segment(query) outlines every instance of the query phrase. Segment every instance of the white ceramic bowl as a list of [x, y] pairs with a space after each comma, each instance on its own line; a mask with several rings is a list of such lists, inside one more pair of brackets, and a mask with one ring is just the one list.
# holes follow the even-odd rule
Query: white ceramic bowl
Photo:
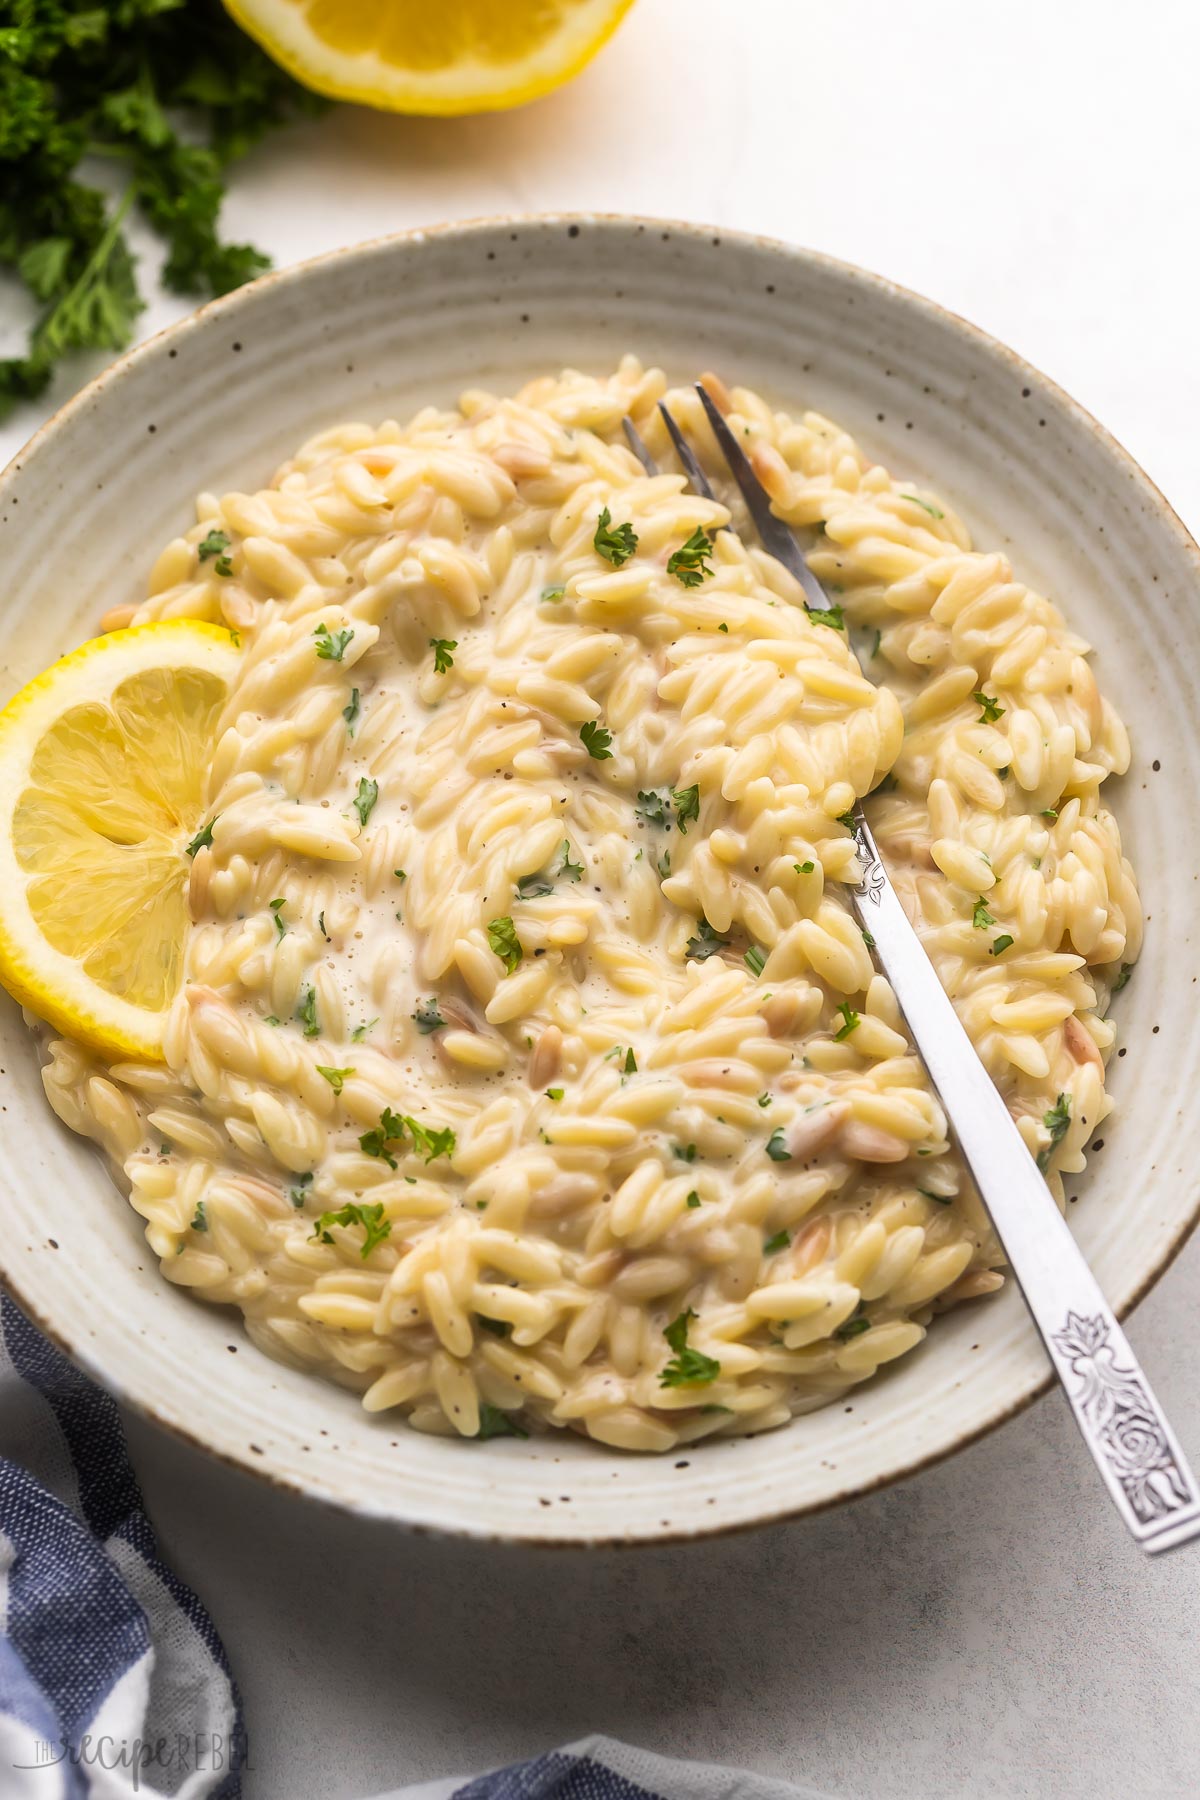
[[[1200, 667], [1200, 553], [1148, 480], [1086, 413], [1001, 346], [934, 306], [852, 268], [774, 243], [673, 224], [584, 217], [492, 220], [380, 241], [274, 275], [214, 304], [125, 357], [64, 409], [12, 464], [0, 484], [0, 547], [5, 587], [0, 698], [94, 630], [105, 607], [137, 597], [157, 548], [189, 523], [197, 489], [256, 488], [308, 433], [347, 416], [376, 420], [479, 384], [503, 388], [564, 363], [602, 371], [629, 347], [681, 380], [711, 366], [793, 408], [814, 405], [833, 414], [894, 468], [949, 494], [985, 545], [1004, 546], [1097, 645], [1099, 679], [1132, 727], [1136, 759], [1115, 800], [1151, 918], [1143, 962], [1116, 1006], [1127, 1054], [1110, 1066], [1118, 1110], [1070, 1217], [1108, 1295], [1123, 1313], [1146, 1291], [1188, 1234], [1200, 1203], [1188, 1138], [1200, 1091], [1194, 846], [1200, 841], [1200, 742], [1191, 672]], [[563, 1436], [477, 1445], [422, 1436], [362, 1411], [353, 1396], [267, 1360], [247, 1343], [236, 1316], [207, 1308], [161, 1280], [135, 1217], [85, 1145], [58, 1126], [43, 1097], [33, 1047], [13, 1006], [0, 1007], [0, 1269], [29, 1314], [109, 1390], [183, 1438], [287, 1488], [419, 1528], [536, 1542], [623, 1542], [689, 1537], [817, 1509], [919, 1469], [1010, 1416], [1045, 1386], [1047, 1366], [1016, 1291], [940, 1319], [918, 1353], [841, 1403], [757, 1439], [707, 1445], [666, 1460], [632, 1457]]]

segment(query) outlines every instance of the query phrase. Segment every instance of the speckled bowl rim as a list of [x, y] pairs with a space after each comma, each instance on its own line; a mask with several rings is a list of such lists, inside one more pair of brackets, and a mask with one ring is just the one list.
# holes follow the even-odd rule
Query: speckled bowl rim
[[[666, 232], [717, 246], [726, 241], [763, 250], [786, 261], [816, 266], [896, 302], [984, 350], [991, 358], [1045, 389], [1083, 432], [1091, 436], [1121, 465], [1186, 556], [1200, 587], [1200, 547], [1161, 491], [1115, 436], [1058, 384], [992, 334], [913, 290], [848, 261], [768, 235], [664, 217], [592, 211], [550, 211], [486, 215], [384, 234], [276, 270], [195, 310], [131, 347], [56, 410], [0, 471], [0, 504], [28, 454], [53, 438], [74, 417], [169, 339], [179, 340], [211, 319], [234, 320], [265, 291], [305, 282], [312, 272], [334, 263], [367, 262], [400, 246], [434, 238], [469, 238], [503, 229], [550, 226]], [[836, 1494], [765, 1512], [755, 1517], [630, 1538], [597, 1534], [545, 1538], [532, 1531], [506, 1531], [482, 1526], [471, 1531], [404, 1520], [381, 1505], [358, 1502], [323, 1486], [268, 1470], [249, 1457], [227, 1453], [158, 1411], [151, 1399], [132, 1392], [23, 1295], [16, 1267], [0, 1240], [0, 1281], [34, 1325], [78, 1367], [123, 1405], [184, 1444], [275, 1489], [417, 1535], [526, 1547], [631, 1550], [702, 1541], [739, 1534], [815, 1515], [919, 1475], [973, 1445], [1026, 1410], [1055, 1385], [1051, 1369], [946, 1444], [879, 1475], [849, 1483]], [[1124, 1321], [1164, 1275], [1200, 1224], [1200, 1174], [1190, 1187], [1190, 1209], [1134, 1291], [1115, 1311]]]

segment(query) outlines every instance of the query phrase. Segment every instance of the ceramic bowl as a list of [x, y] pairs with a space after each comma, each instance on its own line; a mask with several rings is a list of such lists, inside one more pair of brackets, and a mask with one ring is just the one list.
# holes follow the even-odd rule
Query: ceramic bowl
[[[629, 347], [682, 380], [709, 366], [792, 409], [814, 406], [835, 416], [896, 471], [948, 494], [985, 546], [1001, 546], [1096, 645], [1098, 678], [1131, 726], [1136, 760], [1114, 798], [1151, 918], [1143, 961], [1115, 1006], [1124, 1050], [1109, 1070], [1117, 1107], [1086, 1180], [1069, 1182], [1071, 1222], [1113, 1304], [1125, 1313], [1162, 1271], [1195, 1222], [1200, 1196], [1188, 1140], [1200, 1092], [1194, 844], [1200, 841], [1200, 732], [1190, 671], [1200, 666], [1200, 553], [1148, 479], [1089, 415], [1007, 350], [946, 312], [881, 280], [815, 254], [736, 234], [625, 218], [545, 217], [481, 222], [377, 241], [274, 275], [219, 301], [127, 355], [60, 412], [9, 467], [0, 486], [4, 612], [0, 698], [88, 635], [107, 606], [139, 598], [156, 550], [191, 521], [196, 491], [257, 487], [307, 434], [347, 416], [378, 420], [480, 385], [503, 389], [563, 364], [604, 371]], [[0, 1267], [26, 1311], [107, 1389], [170, 1431], [279, 1486], [410, 1527], [520, 1541], [588, 1544], [689, 1538], [825, 1507], [924, 1467], [1011, 1416], [1047, 1385], [1047, 1363], [1015, 1290], [945, 1316], [915, 1355], [836, 1405], [755, 1439], [710, 1444], [661, 1460], [621, 1454], [565, 1435], [479, 1445], [428, 1437], [361, 1410], [354, 1396], [266, 1359], [247, 1342], [236, 1315], [205, 1307], [161, 1279], [135, 1216], [86, 1146], [58, 1125], [43, 1097], [33, 1044], [13, 1006], [0, 1006]]]

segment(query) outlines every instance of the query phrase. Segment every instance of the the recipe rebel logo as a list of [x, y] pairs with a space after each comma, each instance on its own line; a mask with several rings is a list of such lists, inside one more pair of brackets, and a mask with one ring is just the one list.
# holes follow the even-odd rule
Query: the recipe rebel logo
[[127, 1772], [131, 1792], [139, 1792], [142, 1787], [175, 1789], [183, 1778], [194, 1773], [224, 1774], [252, 1769], [246, 1735], [240, 1731], [230, 1734], [221, 1732], [165, 1735], [150, 1739], [84, 1734], [76, 1744], [64, 1738], [36, 1740], [32, 1760], [12, 1763], [13, 1768], [24, 1771], [56, 1768], [65, 1764], [78, 1768]]

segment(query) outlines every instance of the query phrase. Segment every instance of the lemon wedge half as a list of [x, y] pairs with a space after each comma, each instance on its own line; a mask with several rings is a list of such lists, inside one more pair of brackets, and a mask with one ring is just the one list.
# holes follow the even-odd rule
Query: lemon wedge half
[[182, 978], [188, 911], [189, 846], [204, 829], [207, 782], [220, 714], [241, 660], [233, 633], [209, 624], [183, 618], [124, 629], [86, 643], [23, 688], [0, 714], [0, 985], [55, 1028], [107, 1054], [161, 1059], [164, 1018]]
[[304, 85], [333, 96], [401, 112], [447, 115], [512, 107], [545, 94], [571, 78], [590, 60], [614, 31], [633, 0], [226, 0], [227, 9], [242, 27]]

